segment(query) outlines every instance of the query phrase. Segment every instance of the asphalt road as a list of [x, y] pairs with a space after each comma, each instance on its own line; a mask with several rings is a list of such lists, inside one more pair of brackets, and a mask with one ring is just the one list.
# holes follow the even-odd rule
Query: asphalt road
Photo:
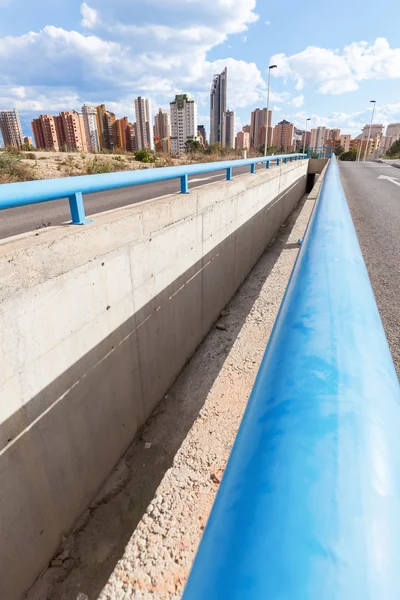
[[[70, 221], [69, 203], [67, 199], [58, 200], [0, 211], [0, 239], [52, 225], [57, 225]], [[180, 192], [180, 179], [173, 180], [151, 183], [85, 195], [84, 202], [86, 216], [148, 200], [157, 198], [165, 195]], [[191, 176], [189, 180], [189, 188], [193, 188], [226, 178], [226, 171], [208, 173]], [[233, 175], [250, 172], [250, 167], [234, 168]], [[265, 169], [265, 164], [257, 164], [256, 169]], [[275, 169], [275, 164], [270, 166]]]
[[340, 167], [341, 178], [370, 278], [397, 371], [400, 377], [400, 170], [394, 167], [372, 162], [349, 163], [341, 162]]

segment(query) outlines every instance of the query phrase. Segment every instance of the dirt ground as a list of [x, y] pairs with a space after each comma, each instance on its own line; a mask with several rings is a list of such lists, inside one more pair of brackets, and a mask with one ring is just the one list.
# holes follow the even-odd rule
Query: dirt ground
[[133, 443], [98, 496], [80, 520], [73, 534], [65, 540], [56, 556], [57, 562], [45, 572], [26, 596], [26, 600], [176, 600], [181, 597], [190, 568], [216, 494], [298, 251], [298, 239], [303, 236], [314, 202], [304, 198], [285, 224], [230, 303], [148, 422], [141, 434]]

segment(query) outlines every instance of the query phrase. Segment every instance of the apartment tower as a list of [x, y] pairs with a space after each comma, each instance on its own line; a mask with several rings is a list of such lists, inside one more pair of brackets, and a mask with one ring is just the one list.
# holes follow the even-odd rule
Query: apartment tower
[[87, 147], [88, 152], [100, 152], [100, 145], [98, 128], [97, 123], [97, 111], [95, 107], [84, 104], [82, 107], [82, 114], [84, 125]]
[[210, 94], [210, 144], [219, 143], [223, 144], [223, 133], [222, 126], [223, 116], [226, 111], [227, 83], [227, 68], [225, 68], [222, 73], [214, 75]]
[[101, 150], [105, 149], [112, 150], [114, 146], [113, 131], [113, 127], [116, 120], [115, 114], [107, 110], [104, 104], [102, 104], [96, 107], [97, 119], [97, 126], [99, 137], [100, 148]]
[[175, 100], [170, 103], [171, 127], [171, 152], [174, 153], [184, 152], [186, 149], [186, 142], [191, 139], [197, 139], [197, 131], [198, 127], [197, 120], [197, 106], [195, 101], [190, 99], [185, 93], [181, 95], [176, 95]]
[[135, 99], [136, 125], [136, 142], [138, 150], [142, 149], [153, 150], [154, 146], [151, 123], [151, 109], [150, 100], [139, 96], [139, 97]]
[[155, 116], [154, 121], [155, 122], [154, 129], [154, 136], [160, 140], [170, 137], [171, 135], [170, 119], [169, 114], [165, 109], [159, 108], [158, 112]]
[[10, 146], [18, 148], [22, 147], [24, 142], [22, 130], [18, 112], [16, 109], [0, 109], [0, 129], [5, 147]]
[[222, 144], [224, 147], [233, 148], [235, 147], [235, 112], [229, 110], [224, 112], [223, 116], [222, 127]]

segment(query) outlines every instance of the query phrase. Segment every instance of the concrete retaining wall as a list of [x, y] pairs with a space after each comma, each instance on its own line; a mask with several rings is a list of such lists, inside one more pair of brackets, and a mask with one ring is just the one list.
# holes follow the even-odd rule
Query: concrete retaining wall
[[0, 323], [1, 329], [0, 402], [0, 598], [16, 600], [47, 565], [63, 536], [67, 534], [132, 440], [139, 426], [146, 420], [251, 269], [305, 191], [307, 161], [300, 161], [198, 188], [187, 195], [175, 195], [98, 215], [91, 226], [53, 228], [20, 236], [0, 243]]

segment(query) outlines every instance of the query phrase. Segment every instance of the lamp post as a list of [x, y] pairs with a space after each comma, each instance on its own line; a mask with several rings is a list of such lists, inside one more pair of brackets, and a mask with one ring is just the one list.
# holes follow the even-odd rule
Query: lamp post
[[306, 120], [306, 124], [304, 137], [303, 148], [303, 154], [305, 153], [306, 139], [307, 131], [308, 121], [312, 120], [310, 119], [312, 118], [307, 118]]
[[270, 78], [271, 70], [278, 67], [276, 66], [278, 65], [270, 65], [268, 69], [268, 86], [267, 101], [267, 105], [266, 126], [265, 141], [264, 156], [268, 155], [267, 154], [267, 145], [268, 137], [269, 123], [269, 109], [270, 89]]
[[364, 155], [363, 161], [366, 161], [367, 151], [369, 146], [369, 142], [371, 134], [373, 119], [375, 110], [376, 102], [375, 100], [372, 100], [369, 102], [373, 104], [372, 114], [371, 115], [371, 120], [369, 130], [368, 137], [365, 150]]
[[360, 142], [360, 146], [357, 151], [356, 161], [359, 162], [361, 158], [362, 146], [363, 137], [363, 133], [364, 129], [362, 129], [361, 137]]

